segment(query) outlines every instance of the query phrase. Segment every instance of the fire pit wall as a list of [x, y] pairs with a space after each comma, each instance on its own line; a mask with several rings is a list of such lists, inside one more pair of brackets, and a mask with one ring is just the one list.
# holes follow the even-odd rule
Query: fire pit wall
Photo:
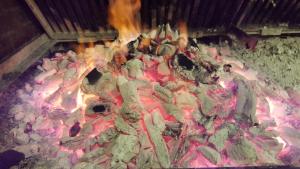
[[[264, 65], [257, 64], [254, 58], [268, 49], [277, 50], [272, 55], [289, 54], [295, 58], [287, 64], [290, 72], [297, 72], [299, 48], [291, 45], [299, 41], [299, 38], [288, 38], [282, 42], [282, 47], [272, 48], [272, 43], [278, 39], [260, 39], [257, 43], [257, 38], [246, 33], [235, 27], [220, 36], [203, 36], [191, 33], [189, 39], [183, 29], [174, 25], [177, 19], [190, 18], [186, 25], [192, 28], [200, 24], [191, 18], [199, 13], [202, 18], [200, 7], [204, 6], [195, 1], [186, 3], [171, 1], [168, 9], [166, 2], [142, 1], [141, 12], [142, 23], [150, 28], [161, 23], [157, 28], [146, 30], [124, 45], [120, 39], [110, 40], [116, 35], [108, 31], [105, 23], [99, 23], [86, 20], [86, 29], [98, 23], [105, 28], [95, 34], [82, 33], [62, 36], [63, 25], [70, 29], [78, 23], [71, 19], [72, 25], [51, 22], [51, 14], [54, 10], [46, 11], [49, 6], [63, 14], [56, 0], [49, 4], [27, 0], [30, 7], [35, 9], [39, 6], [40, 11], [52, 27], [45, 29], [47, 23], [41, 23], [47, 34], [54, 40], [60, 39], [90, 41], [87, 45], [80, 44], [72, 50], [66, 49], [53, 52], [33, 66], [34, 73], [27, 71], [22, 77], [29, 73], [32, 78], [26, 79], [17, 90], [17, 101], [12, 104], [8, 113], [12, 118], [12, 127], [9, 134], [12, 139], [12, 143], [6, 143], [7, 149], [11, 148], [24, 154], [25, 158], [18, 166], [25, 168], [142, 168], [223, 167], [300, 165], [299, 160], [300, 149], [299, 130], [299, 98], [298, 79], [291, 75], [289, 82], [283, 83], [273, 72], [269, 73], [263, 68], [268, 66], [266, 59]], [[224, 16], [223, 21], [229, 21], [236, 25], [245, 25], [252, 20], [247, 14], [251, 8], [246, 3], [240, 2], [229, 5], [224, 10], [230, 13]], [[160, 11], [153, 16], [154, 20], [145, 19], [150, 14], [143, 11], [147, 4], [152, 8], [156, 7]], [[205, 28], [218, 26], [216, 17], [211, 23], [204, 18], [202, 24]], [[96, 2], [103, 6], [108, 5], [106, 1], [90, 1], [81, 8], [86, 12], [86, 7]], [[267, 1], [259, 5], [266, 8], [279, 11], [279, 7], [271, 8], [271, 2]], [[208, 12], [219, 9], [215, 0], [215, 4]], [[179, 6], [178, 14], [169, 14]], [[54, 14], [53, 18], [59, 21], [59, 16]], [[93, 43], [98, 38], [105, 41]], [[212, 32], [208, 29], [201, 29], [205, 32]], [[292, 19], [291, 25], [298, 23]], [[272, 59], [278, 65], [280, 61]], [[83, 24], [79, 22], [77, 29]], [[285, 4], [289, 8], [294, 10], [291, 6]], [[240, 10], [247, 11], [245, 15]], [[38, 20], [44, 19], [38, 15]], [[53, 25], [57, 24], [57, 31]], [[166, 20], [160, 19], [163, 15]], [[284, 0], [279, 4], [284, 5]], [[289, 50], [289, 45], [294, 48]], [[159, 3], [163, 7], [157, 7]]]

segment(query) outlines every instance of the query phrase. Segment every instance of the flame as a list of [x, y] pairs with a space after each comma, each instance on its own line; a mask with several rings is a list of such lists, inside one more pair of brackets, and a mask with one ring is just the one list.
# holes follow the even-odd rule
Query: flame
[[180, 32], [178, 41], [178, 45], [180, 49], [184, 49], [187, 46], [188, 42], [188, 31], [187, 26], [185, 22], [179, 22], [178, 27], [179, 25], [179, 32]]
[[140, 23], [137, 18], [137, 14], [140, 9], [141, 5], [141, 4], [140, 0], [111, 0], [109, 6], [109, 16], [108, 20], [111, 25], [116, 29], [118, 30], [119, 35], [119, 39], [122, 45], [124, 45], [131, 41], [131, 40], [135, 39], [139, 36], [140, 32]]

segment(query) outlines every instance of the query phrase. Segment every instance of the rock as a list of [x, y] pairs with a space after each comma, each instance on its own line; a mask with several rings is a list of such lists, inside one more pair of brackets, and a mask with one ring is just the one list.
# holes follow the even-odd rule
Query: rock
[[126, 123], [122, 117], [118, 116], [115, 120], [115, 126], [117, 129], [117, 130], [126, 134], [137, 135], [137, 131], [127, 123]]
[[173, 95], [171, 91], [163, 87], [158, 84], [156, 85], [154, 85], [154, 93], [157, 97], [161, 99], [165, 102], [170, 103], [173, 101]]
[[227, 128], [223, 128], [217, 131], [209, 138], [208, 142], [213, 144], [215, 147], [219, 152], [223, 150], [225, 145], [225, 143], [228, 138], [228, 132], [229, 132]]
[[170, 75], [170, 73], [171, 73], [169, 68], [167, 64], [164, 62], [163, 62], [159, 64], [157, 68], [158, 74], [165, 76]]
[[163, 105], [165, 110], [166, 110], [167, 113], [175, 117], [176, 120], [182, 123], [184, 122], [184, 117], [182, 112], [181, 109], [180, 109], [176, 106], [175, 105], [166, 103], [166, 104]]
[[251, 143], [244, 138], [238, 140], [234, 143], [230, 145], [227, 149], [227, 154], [228, 152], [229, 157], [235, 161], [240, 164], [255, 164], [257, 157], [255, 148], [251, 145]]
[[[118, 166], [121, 164], [122, 166], [127, 163], [134, 157], [136, 156], [139, 150], [138, 140], [137, 136], [129, 135], [125, 135], [121, 134], [116, 138], [114, 146], [112, 148], [112, 152], [111, 150], [113, 157], [112, 156], [111, 166], [112, 168], [116, 168], [116, 166]], [[118, 168], [120, 167], [117, 167]]]
[[215, 150], [207, 146], [204, 146], [197, 148], [197, 151], [200, 151], [203, 155], [205, 157], [211, 162], [215, 164], [219, 164], [221, 160], [221, 157], [219, 153]]
[[162, 136], [162, 134], [158, 128], [160, 128], [159, 127], [153, 124], [152, 121], [151, 116], [150, 114], [146, 114], [144, 117], [144, 119], [147, 130], [154, 145], [157, 158], [160, 164], [163, 168], [169, 168], [171, 164], [170, 159], [170, 158], [166, 144], [163, 139]]

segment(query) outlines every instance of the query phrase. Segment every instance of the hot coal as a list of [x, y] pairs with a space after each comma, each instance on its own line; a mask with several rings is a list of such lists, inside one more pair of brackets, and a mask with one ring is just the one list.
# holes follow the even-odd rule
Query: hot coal
[[223, 67], [224, 72], [230, 72], [232, 67], [230, 64], [224, 64]]
[[27, 121], [24, 131], [24, 133], [28, 133], [32, 131], [32, 124], [28, 122]]
[[97, 105], [93, 107], [93, 111], [96, 112], [104, 112], [106, 110], [106, 106], [104, 105]]
[[88, 81], [90, 84], [94, 84], [102, 77], [102, 73], [97, 70], [97, 68], [95, 68], [86, 76], [88, 80]]
[[183, 67], [187, 69], [188, 70], [192, 70], [195, 66], [195, 65], [188, 57], [183, 54], [178, 54], [177, 56], [178, 60], [178, 64]]
[[74, 137], [79, 133], [81, 129], [80, 124], [81, 123], [77, 122], [70, 128], [69, 133], [69, 135], [70, 137]]
[[20, 161], [24, 160], [25, 159], [25, 155], [24, 154], [14, 150], [9, 150], [5, 151], [1, 153], [0, 154], [0, 168], [3, 169], [8, 169], [13, 166], [16, 165], [18, 165]]

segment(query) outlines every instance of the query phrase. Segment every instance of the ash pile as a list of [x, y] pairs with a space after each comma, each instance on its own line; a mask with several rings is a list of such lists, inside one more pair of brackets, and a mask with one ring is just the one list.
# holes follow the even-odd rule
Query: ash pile
[[[23, 102], [12, 107], [11, 111], [19, 125], [10, 132], [15, 136], [16, 145], [14, 149], [25, 154], [26, 160], [21, 163], [19, 167], [38, 168], [73, 168], [77, 169], [90, 168], [144, 168], [200, 167], [263, 165], [299, 165], [299, 144], [300, 139], [297, 122], [299, 119], [297, 106], [288, 102], [289, 96], [283, 95], [280, 87], [274, 87], [270, 90], [270, 85], [256, 76], [255, 71], [245, 68], [243, 64], [225, 55], [225, 48], [220, 51], [216, 48], [197, 43], [197, 40], [188, 38], [185, 34], [172, 30], [168, 24], [161, 26], [157, 29], [140, 35], [137, 39], [127, 44], [127, 48], [122, 47], [118, 41], [88, 48], [81, 53], [72, 52], [56, 53], [52, 59], [43, 59], [43, 64], [37, 68], [42, 71], [36, 77], [34, 82], [26, 83], [25, 88], [18, 91], [18, 96]], [[231, 50], [227, 47], [227, 55]], [[288, 121], [294, 119], [295, 123]]]

